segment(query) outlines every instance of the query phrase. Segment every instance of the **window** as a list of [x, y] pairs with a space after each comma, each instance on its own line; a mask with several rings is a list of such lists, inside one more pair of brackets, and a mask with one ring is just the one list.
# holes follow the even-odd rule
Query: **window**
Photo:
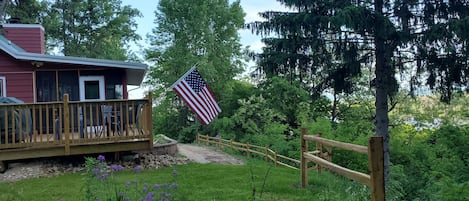
[[0, 76], [0, 96], [2, 97], [6, 97], [6, 80], [4, 76]]
[[85, 99], [100, 99], [99, 88], [99, 81], [84, 81]]
[[104, 76], [80, 76], [79, 78], [80, 96], [80, 100], [84, 101], [85, 100], [103, 100], [105, 99], [104, 84]]
[[56, 72], [54, 71], [39, 71], [37, 72], [36, 73], [36, 77], [37, 97], [37, 102], [46, 102], [55, 101], [57, 100], [56, 87]]

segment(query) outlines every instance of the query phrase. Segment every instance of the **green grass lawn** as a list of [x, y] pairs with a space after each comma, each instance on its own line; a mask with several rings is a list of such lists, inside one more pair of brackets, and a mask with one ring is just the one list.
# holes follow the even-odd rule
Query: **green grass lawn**
[[[324, 171], [320, 175], [314, 171], [309, 172], [309, 187], [304, 189], [300, 188], [300, 172], [282, 167], [274, 167], [261, 161], [250, 161], [245, 165], [196, 164], [196, 163], [152, 170], [145, 170], [139, 173], [131, 171], [118, 172], [115, 176], [116, 186], [124, 187], [126, 182], [138, 180], [141, 184], [148, 183], [151, 187], [157, 183], [173, 182], [172, 170], [177, 170], [178, 174], [174, 181], [178, 184], [173, 200], [192, 200], [196, 201], [217, 200], [231, 200], [235, 201], [246, 200], [294, 201], [329, 200], [366, 200], [369, 196], [369, 189], [364, 186]], [[0, 182], [0, 201], [74, 201], [85, 200], [84, 189], [86, 174], [75, 173], [55, 177], [31, 179], [10, 183]], [[265, 173], [271, 169], [265, 181], [265, 186], [262, 190]], [[253, 189], [255, 189], [255, 195], [253, 200]], [[259, 198], [263, 189], [262, 199]]]

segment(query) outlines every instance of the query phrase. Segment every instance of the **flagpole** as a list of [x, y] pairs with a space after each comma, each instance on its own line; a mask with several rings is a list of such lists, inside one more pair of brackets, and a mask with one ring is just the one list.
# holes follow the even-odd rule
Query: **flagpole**
[[171, 89], [176, 85], [190, 73], [196, 69], [196, 65], [195, 65], [192, 67], [182, 76], [175, 82], [171, 85], [170, 89]]

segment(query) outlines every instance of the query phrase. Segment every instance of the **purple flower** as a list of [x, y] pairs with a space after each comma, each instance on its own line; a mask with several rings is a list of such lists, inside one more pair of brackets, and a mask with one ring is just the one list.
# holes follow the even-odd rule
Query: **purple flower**
[[160, 185], [159, 184], [155, 184], [154, 187], [155, 189], [159, 189], [160, 187]]
[[124, 167], [120, 165], [111, 165], [111, 168], [110, 166], [111, 171], [115, 172], [120, 171], [124, 169]]
[[143, 169], [141, 165], [139, 165], [135, 167], [134, 170], [136, 172], [141, 172], [142, 168]]
[[153, 201], [153, 200], [155, 193], [154, 192], [151, 192], [147, 193], [145, 200], [146, 201]]
[[169, 186], [168, 183], [163, 183], [162, 186], [163, 187], [165, 188]]
[[131, 181], [127, 181], [125, 185], [127, 186], [125, 187], [129, 187], [131, 185]]
[[177, 175], [178, 173], [178, 171], [174, 169], [172, 172], [173, 175]]
[[104, 179], [108, 178], [109, 174], [105, 173], [101, 175], [97, 178], [100, 180], [106, 180]]
[[101, 198], [97, 198], [96, 201], [102, 201], [102, 199]]
[[162, 201], [169, 201], [169, 199], [165, 198], [163, 198]]
[[179, 186], [175, 183], [174, 182], [171, 186], [172, 188], [177, 189], [178, 187]]
[[92, 171], [94, 175], [96, 175], [100, 173], [102, 171], [98, 168], [93, 168]]
[[118, 195], [119, 197], [123, 197], [124, 195], [124, 193], [123, 192], [119, 192]]
[[130, 201], [130, 197], [127, 196], [125, 199], [125, 201]]
[[105, 160], [105, 156], [103, 155], [99, 155], [97, 158], [99, 161], [104, 162]]

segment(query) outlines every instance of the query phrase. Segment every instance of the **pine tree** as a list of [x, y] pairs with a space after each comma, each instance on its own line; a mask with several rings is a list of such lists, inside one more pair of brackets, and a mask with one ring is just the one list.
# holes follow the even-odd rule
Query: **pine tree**
[[454, 87], [468, 82], [467, 47], [468, 32], [465, 30], [468, 24], [469, 3], [461, 0], [440, 1], [408, 0], [347, 0], [329, 1], [325, 0], [313, 1], [278, 0], [295, 12], [277, 12], [273, 11], [260, 13], [267, 21], [251, 23], [247, 26], [257, 33], [268, 36], [273, 32], [277, 37], [264, 38], [266, 46], [262, 54], [258, 55], [260, 68], [267, 76], [280, 76], [290, 80], [291, 84], [297, 84], [311, 89], [312, 93], [321, 93], [325, 89], [332, 88], [336, 92], [353, 93], [353, 80], [362, 75], [362, 69], [374, 69], [374, 77], [370, 81], [370, 85], [375, 91], [375, 114], [376, 134], [384, 138], [385, 173], [386, 181], [389, 177], [389, 134], [388, 101], [400, 89], [396, 77], [400, 73], [405, 79], [410, 80], [411, 92], [419, 84], [427, 84], [441, 93], [441, 100], [449, 103]]

